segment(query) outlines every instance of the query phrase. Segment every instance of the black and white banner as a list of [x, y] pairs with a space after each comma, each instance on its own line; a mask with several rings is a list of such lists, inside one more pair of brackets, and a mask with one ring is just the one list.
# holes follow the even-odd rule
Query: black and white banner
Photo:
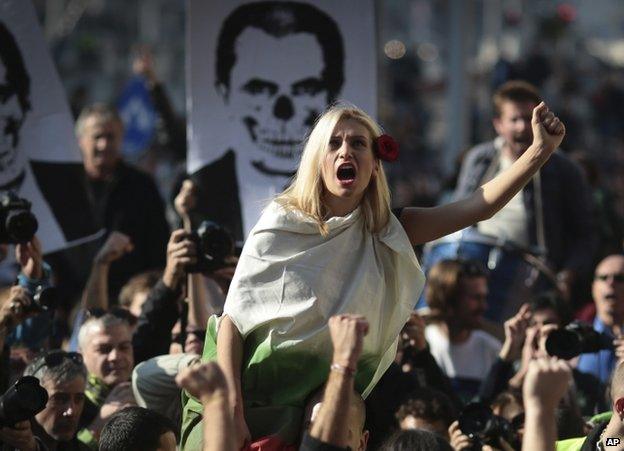
[[73, 122], [63, 87], [52, 61], [32, 4], [29, 0], [0, 0], [0, 191], [12, 190], [32, 203], [32, 210], [40, 224], [38, 234], [45, 254], [92, 239], [95, 232], [85, 197], [84, 178], [80, 152], [73, 133]]
[[305, 136], [317, 116], [334, 100], [345, 100], [355, 104], [374, 116], [376, 112], [376, 40], [373, 0], [260, 1], [190, 0], [187, 15], [187, 100], [190, 138], [187, 169], [199, 184], [200, 213], [230, 228], [238, 238], [245, 236], [258, 219], [262, 209], [273, 196], [282, 191], [297, 167]]

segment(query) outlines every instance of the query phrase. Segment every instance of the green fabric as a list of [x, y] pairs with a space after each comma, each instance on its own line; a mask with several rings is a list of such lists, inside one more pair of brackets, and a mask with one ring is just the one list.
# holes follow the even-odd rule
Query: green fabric
[[106, 398], [111, 391], [111, 388], [107, 386], [104, 382], [92, 374], [89, 374], [87, 380], [85, 395], [92, 403], [98, 407], [101, 407], [104, 403]]
[[[111, 390], [104, 382], [92, 374], [88, 374], [87, 383], [85, 393], [86, 398], [90, 401], [99, 409], [104, 403], [106, 398]], [[93, 435], [87, 428], [82, 428], [77, 434], [78, 440], [93, 450], [98, 450], [98, 442]]]
[[97, 451], [98, 449], [98, 442], [90, 431], [86, 427], [78, 432], [77, 437], [78, 440], [90, 449]]
[[610, 421], [613, 413], [612, 411], [608, 411], [608, 412], [601, 413], [594, 416], [590, 419], [591, 424], [596, 424]]
[[[578, 437], [569, 439], [557, 441], [556, 444], [556, 451], [580, 451], [584, 442], [587, 437]], [[612, 415], [612, 410], [607, 412], [601, 413], [594, 416], [590, 419], [590, 423], [594, 425], [601, 423], [610, 422]]]
[[[310, 395], [324, 384], [328, 376], [330, 362], [320, 359], [314, 355], [289, 351], [287, 346], [274, 345], [265, 329], [261, 328], [251, 333], [245, 340], [242, 375], [242, 384], [245, 418], [253, 440], [270, 435], [277, 435], [286, 443], [293, 444], [299, 441], [303, 414], [306, 402]], [[181, 440], [181, 450], [201, 449], [203, 433], [201, 421], [203, 408], [200, 402], [185, 392], [183, 398], [183, 414]], [[376, 370], [379, 360], [377, 356], [364, 356], [359, 360], [355, 381], [356, 388], [360, 393], [368, 386]], [[216, 360], [217, 318], [213, 316], [208, 323], [202, 361]]]
[[578, 437], [580, 438], [575, 438], [558, 441], [556, 443], [556, 451], [580, 451], [583, 444], [586, 438], [587, 437]]

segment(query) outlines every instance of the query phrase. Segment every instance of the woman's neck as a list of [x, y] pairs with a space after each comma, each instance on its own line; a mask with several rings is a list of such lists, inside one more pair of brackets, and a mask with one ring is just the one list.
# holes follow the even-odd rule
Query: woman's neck
[[328, 211], [327, 218], [336, 217], [342, 217], [346, 216], [355, 210], [358, 206], [360, 202], [360, 199], [339, 198], [332, 196], [328, 196], [324, 199], [324, 203]]

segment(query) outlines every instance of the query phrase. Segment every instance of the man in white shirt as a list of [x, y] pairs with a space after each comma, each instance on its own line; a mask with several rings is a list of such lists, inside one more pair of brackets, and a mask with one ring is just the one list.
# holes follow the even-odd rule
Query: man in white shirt
[[488, 287], [487, 274], [478, 262], [463, 260], [442, 260], [431, 268], [426, 289], [426, 298], [433, 315], [433, 323], [426, 327], [425, 336], [429, 344], [431, 353], [440, 367], [450, 379], [458, 395], [466, 401], [477, 394], [480, 383], [499, 354], [501, 347], [499, 340], [480, 329], [487, 304]]

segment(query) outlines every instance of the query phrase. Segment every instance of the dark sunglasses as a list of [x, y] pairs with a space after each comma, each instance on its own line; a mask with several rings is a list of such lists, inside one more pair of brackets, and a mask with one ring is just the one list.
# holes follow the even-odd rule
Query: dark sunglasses
[[36, 368], [33, 372], [33, 374], [37, 374], [43, 367], [53, 368], [61, 364], [64, 360], [68, 359], [77, 365], [83, 365], [83, 357], [80, 353], [74, 352], [68, 352], [61, 350], [54, 350], [46, 353], [41, 357], [42, 361]]
[[615, 274], [596, 274], [594, 277], [595, 280], [606, 281], [610, 278], [612, 278], [615, 282], [620, 283], [624, 282], [624, 273], [617, 273]]
[[137, 325], [138, 318], [129, 311], [125, 309], [115, 307], [108, 310], [100, 308], [93, 308], [86, 311], [87, 318], [100, 318], [107, 314], [109, 314], [117, 318], [121, 319], [125, 321], [131, 326]]

